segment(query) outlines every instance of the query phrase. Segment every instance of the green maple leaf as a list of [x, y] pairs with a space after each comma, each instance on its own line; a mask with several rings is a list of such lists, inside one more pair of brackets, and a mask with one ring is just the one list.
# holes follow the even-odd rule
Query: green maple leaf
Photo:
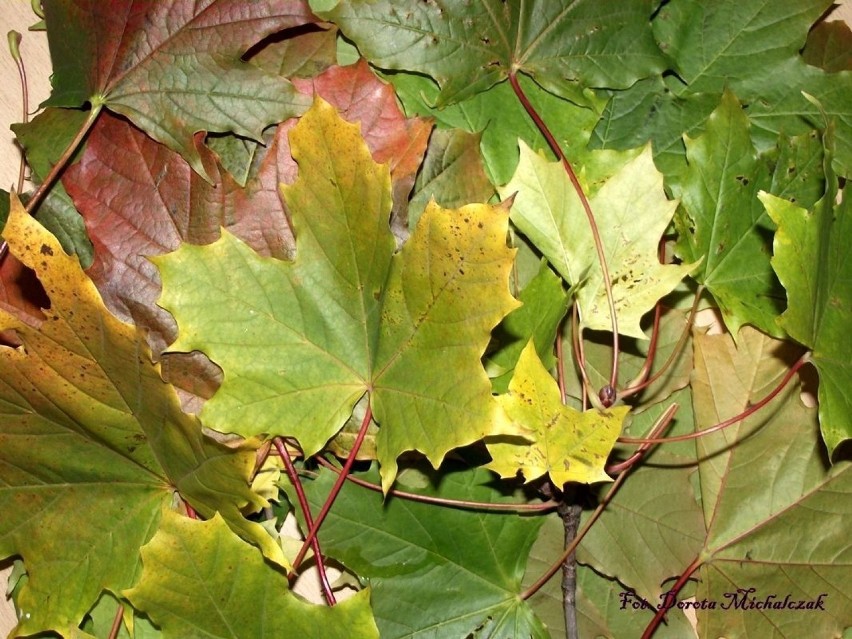
[[834, 159], [837, 170], [846, 175], [852, 165], [852, 110], [852, 75], [847, 71], [831, 73], [808, 65], [800, 54], [811, 26], [832, 3], [825, 0], [784, 0], [776, 3], [730, 0], [709, 3], [699, 0], [665, 3], [653, 21], [654, 31], [662, 49], [670, 56], [677, 75], [645, 79], [623, 91], [610, 92], [612, 99], [595, 131], [595, 144], [609, 148], [631, 148], [653, 139], [656, 160], [664, 159], [666, 166], [658, 165], [667, 174], [674, 173], [683, 163], [682, 133], [696, 137], [702, 131], [704, 122], [725, 90], [733, 91], [748, 108], [754, 144], [761, 153], [775, 146], [779, 134], [790, 136], [809, 132], [820, 119], [820, 111], [802, 96], [802, 92], [817, 96], [825, 109], [838, 122], [838, 152]]
[[486, 0], [477, 4], [383, 0], [378, 2], [340, 2], [330, 9], [317, 11], [318, 15], [333, 21], [371, 63], [381, 68], [419, 73], [433, 77], [442, 89], [435, 105], [442, 106], [467, 99], [507, 78], [510, 72], [521, 71], [555, 94], [584, 102], [582, 87], [598, 87], [627, 88], [640, 78], [663, 71], [666, 60], [651, 36], [649, 17], [653, 11], [653, 3], [646, 0], [629, 0], [619, 3], [618, 10], [592, 0], [557, 0], [543, 4], [527, 0]]
[[259, 552], [236, 537], [218, 515], [208, 521], [194, 521], [173, 513], [167, 513], [157, 533], [142, 550], [143, 570], [138, 584], [124, 593], [136, 608], [144, 612], [161, 628], [163, 639], [222, 638], [271, 639], [281, 637], [348, 639], [352, 637], [370, 639], [379, 637], [370, 608], [370, 591], [364, 590], [332, 607], [308, 604], [289, 591], [287, 577], [265, 562]]
[[486, 466], [506, 478], [515, 477], [520, 471], [528, 482], [547, 474], [556, 486], [562, 487], [566, 482], [592, 483], [611, 480], [604, 470], [605, 462], [622, 428], [622, 423], [630, 407], [620, 406], [604, 411], [593, 409], [583, 412], [562, 404], [558, 385], [544, 367], [536, 353], [534, 345], [531, 341], [521, 353], [508, 393], [498, 396], [508, 417], [519, 425], [519, 429], [531, 442], [518, 444], [497, 440], [485, 440], [493, 461]]
[[[383, 639], [478, 636], [503, 639], [533, 638], [544, 639], [550, 635], [519, 595], [527, 555], [544, 518], [440, 507], [392, 497], [384, 503], [379, 495], [347, 482], [318, 535], [324, 550], [370, 583], [373, 611]], [[410, 469], [399, 481], [417, 481], [417, 492], [429, 496], [494, 503], [519, 500], [515, 497], [506, 497], [492, 487], [493, 474], [483, 469], [459, 471], [445, 465], [437, 486]], [[336, 475], [323, 471], [316, 480], [304, 484], [312, 508], [319, 508], [330, 491]], [[376, 473], [372, 471], [361, 477], [375, 482]]]
[[830, 72], [852, 70], [852, 30], [847, 22], [839, 21], [820, 22], [809, 32], [806, 44], [801, 52], [803, 60], [808, 64]]
[[[657, 245], [672, 217], [677, 203], [667, 199], [663, 190], [662, 175], [655, 170], [649, 146], [639, 156], [627, 163], [590, 195], [589, 201], [596, 218], [608, 266], [620, 334], [643, 338], [640, 320], [660, 298], [670, 292], [696, 265], [660, 265], [657, 255]], [[577, 297], [582, 325], [590, 329], [611, 330], [610, 314], [591, 230], [579, 199], [559, 162], [548, 162], [521, 143], [521, 159], [513, 179], [498, 191], [504, 199], [516, 193], [511, 218], [521, 232], [529, 238], [567, 282], [578, 286]]]
[[[554, 159], [547, 142], [516, 96], [508, 83], [501, 83], [460, 103], [440, 108], [433, 106], [439, 95], [439, 88], [430, 78], [403, 72], [387, 74], [407, 112], [434, 118], [437, 127], [456, 129], [481, 134], [480, 150], [487, 175], [494, 184], [503, 184], [509, 180], [517, 167], [519, 153], [517, 139], [522, 139], [530, 147]], [[548, 124], [573, 166], [585, 166], [590, 184], [599, 180], [603, 172], [610, 176], [614, 165], [624, 164], [631, 157], [628, 153], [609, 152], [611, 163], [602, 161], [603, 155], [597, 151], [594, 162], [589, 162], [589, 153], [586, 148], [591, 132], [606, 103], [590, 90], [584, 91], [584, 106], [580, 106], [544, 90], [533, 80], [521, 75], [519, 79], [520, 86], [534, 108]]]
[[691, 93], [712, 92], [720, 93], [727, 87], [739, 94], [780, 60], [796, 56], [804, 45], [809, 27], [831, 6], [831, 0], [782, 0], [772, 3], [748, 1], [724, 0], [710, 4], [696, 0], [685, 0], [664, 6], [654, 23], [654, 31], [672, 60], [678, 75]]
[[759, 189], [770, 187], [770, 177], [764, 163], [759, 161], [750, 137], [748, 119], [733, 94], [726, 92], [719, 107], [708, 118], [704, 133], [694, 140], [686, 138], [687, 171], [672, 184], [673, 193], [682, 201], [674, 220], [680, 236], [679, 252], [687, 262], [702, 261], [694, 277], [708, 288], [718, 303], [729, 330], [735, 335], [743, 324], [750, 323], [775, 336], [784, 335], [775, 320], [783, 308], [783, 293], [769, 263], [770, 251], [768, 239], [774, 230], [773, 225], [757, 197]]
[[830, 454], [844, 441], [852, 438], [852, 401], [848, 392], [852, 381], [852, 349], [846, 335], [852, 320], [852, 264], [848, 258], [848, 241], [852, 234], [852, 209], [846, 196], [838, 205], [836, 179], [831, 172], [830, 158], [825, 167], [829, 184], [824, 195], [811, 211], [771, 194], [761, 193], [760, 197], [772, 219], [779, 226], [775, 236], [772, 264], [787, 292], [788, 308], [778, 321], [791, 337], [812, 349], [811, 358], [819, 373], [819, 417], [824, 441]]
[[530, 280], [517, 297], [523, 306], [511, 312], [495, 330], [492, 337], [492, 351], [487, 355], [486, 368], [492, 378], [492, 385], [495, 392], [502, 393], [507, 390], [519, 358], [530, 339], [534, 343], [540, 360], [548, 370], [556, 366], [556, 358], [553, 353], [553, 346], [560, 324], [568, 309], [569, 294], [564, 289], [561, 278], [552, 271], [545, 260], [540, 260], [538, 273]]
[[138, 549], [156, 530], [164, 509], [171, 507], [177, 492], [205, 517], [219, 510], [233, 529], [262, 547], [271, 557], [283, 562], [283, 555], [263, 529], [245, 520], [238, 509], [263, 504], [247, 487], [254, 462], [253, 452], [229, 450], [204, 437], [196, 419], [181, 412], [175, 390], [162, 381], [143, 340], [133, 328], [112, 316], [75, 258], [64, 254], [57, 240], [27, 214], [15, 197], [4, 235], [13, 254], [36, 271], [52, 303], [37, 328], [0, 311], [0, 330], [13, 330], [23, 344], [20, 349], [0, 346], [0, 504], [0, 557], [22, 556], [29, 577], [16, 602], [23, 615], [15, 631], [28, 635], [47, 630], [71, 634], [104, 589], [116, 592], [133, 584], [140, 570]]
[[508, 292], [508, 278], [514, 252], [506, 246], [508, 215], [502, 208], [473, 204], [454, 211], [428, 205], [409, 241], [397, 255], [389, 227], [390, 183], [387, 166], [374, 163], [355, 126], [343, 122], [329, 105], [318, 99], [291, 134], [291, 149], [301, 169], [295, 185], [283, 188], [297, 240], [297, 258], [291, 263], [261, 257], [228, 233], [209, 247], [182, 246], [178, 251], [156, 260], [165, 284], [161, 304], [175, 315], [180, 331], [172, 350], [202, 350], [224, 369], [224, 383], [202, 412], [203, 423], [218, 430], [243, 434], [283, 434], [297, 438], [307, 456], [316, 453], [344, 425], [358, 399], [369, 391], [375, 421], [380, 425], [376, 443], [385, 487], [393, 483], [397, 456], [405, 450], [420, 450], [437, 466], [447, 451], [510, 428], [490, 392], [490, 383], [480, 362], [492, 329], [517, 303]]
[[290, 81], [240, 60], [247, 49], [269, 34], [315, 20], [303, 2], [288, 0], [246, 4], [238, 1], [153, 3], [136, 0], [123, 0], [107, 4], [94, 0], [45, 0], [45, 9], [54, 73], [52, 77], [53, 91], [47, 105], [77, 107], [87, 102], [104, 105], [126, 117], [156, 140], [182, 155], [198, 173], [210, 181], [197, 150], [194, 134], [199, 131], [229, 131], [260, 141], [264, 127], [302, 113], [310, 100], [296, 92]]

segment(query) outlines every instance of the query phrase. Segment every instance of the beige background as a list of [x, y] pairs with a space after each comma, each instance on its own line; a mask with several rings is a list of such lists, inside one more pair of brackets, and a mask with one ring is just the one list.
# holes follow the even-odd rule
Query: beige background
[[[27, 71], [29, 92], [30, 112], [34, 112], [39, 104], [49, 96], [49, 77], [51, 68], [46, 38], [44, 32], [28, 32], [27, 28], [37, 21], [28, 0], [0, 0], [0, 20], [2, 24], [1, 37], [11, 30], [19, 31], [23, 36], [21, 51]], [[0, 45], [0, 107], [0, 188], [9, 189], [17, 185], [20, 157], [9, 124], [22, 121], [21, 93], [18, 71], [9, 54], [4, 40]], [[4, 598], [8, 569], [0, 572], [0, 637], [6, 637], [16, 622], [12, 607]], [[832, 19], [844, 19], [852, 24], [852, 0], [844, 0], [832, 15]]]

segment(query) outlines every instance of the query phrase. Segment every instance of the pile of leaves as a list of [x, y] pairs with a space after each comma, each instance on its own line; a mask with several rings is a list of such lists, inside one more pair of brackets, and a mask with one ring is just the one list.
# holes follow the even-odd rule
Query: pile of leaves
[[[633, 637], [764, 637], [839, 636], [852, 625], [849, 447], [852, 430], [852, 262], [847, 258], [852, 219], [843, 188], [852, 168], [852, 35], [846, 25], [823, 19], [831, 0], [683, 0], [425, 1], [43, 0], [54, 70], [51, 96], [34, 120], [13, 126], [38, 189], [4, 196], [0, 308], [0, 557], [17, 559], [11, 586], [20, 621], [11, 636], [53, 633], [66, 637]], [[323, 596], [309, 603], [291, 589], [307, 566], [315, 567]], [[696, 310], [717, 308], [725, 332], [695, 327]], [[821, 602], [815, 611], [758, 605], [765, 601]], [[287, 515], [296, 515], [302, 539], [281, 532]], [[693, 601], [697, 627], [683, 614]]]

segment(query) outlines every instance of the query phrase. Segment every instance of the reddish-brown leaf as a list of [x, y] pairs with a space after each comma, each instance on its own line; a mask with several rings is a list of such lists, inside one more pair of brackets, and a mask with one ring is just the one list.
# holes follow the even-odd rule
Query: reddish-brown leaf
[[306, 0], [267, 0], [258, 3], [239, 0], [181, 0], [166, 3], [143, 0], [76, 0], [72, 2], [44, 0], [54, 68], [53, 91], [48, 103], [55, 106], [105, 105], [114, 112], [121, 113], [153, 137], [182, 155], [196, 170], [210, 180], [192, 136], [199, 131], [231, 132], [259, 140], [265, 127], [303, 112], [308, 104], [285, 78], [265, 71], [242, 60], [247, 51], [267, 37], [288, 28], [316, 22]]
[[370, 69], [368, 64], [363, 59], [354, 65], [332, 67], [312, 80], [293, 80], [299, 90], [308, 93], [314, 92], [338, 109], [345, 120], [352, 122], [360, 122], [362, 134], [376, 162], [390, 164], [393, 194], [392, 224], [395, 234], [403, 241], [407, 236], [407, 221], [408, 197], [413, 187], [416, 174], [425, 153], [432, 127], [431, 121], [421, 118], [406, 118], [400, 109], [393, 88], [379, 79]]

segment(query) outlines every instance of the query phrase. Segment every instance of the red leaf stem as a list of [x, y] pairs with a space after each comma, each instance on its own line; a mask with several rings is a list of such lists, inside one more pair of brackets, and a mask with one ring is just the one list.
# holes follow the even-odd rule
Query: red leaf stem
[[562, 333], [561, 329], [557, 332], [555, 348], [556, 346], [557, 366], [557, 378], [561, 401], [563, 405], [567, 403], [566, 402], [565, 369], [564, 351], [562, 343]]
[[[581, 396], [583, 411], [588, 407], [589, 390], [591, 386], [586, 370], [586, 363], [585, 356], [578, 319], [578, 310], [576, 304], [572, 307], [572, 342], [575, 358], [577, 362], [581, 376], [582, 398]], [[591, 396], [596, 396], [592, 390]]]
[[693, 573], [701, 566], [702, 562], [700, 558], [696, 558], [681, 575], [670, 590], [666, 594], [664, 605], [660, 607], [642, 635], [642, 639], [650, 639], [664, 618], [670, 608], [676, 600], [676, 596], [687, 582]]
[[767, 404], [786, 386], [799, 369], [805, 364], [810, 362], [810, 352], [807, 352], [791, 367], [777, 387], [758, 402], [751, 405], [739, 414], [715, 425], [693, 433], [665, 438], [658, 438], [654, 437], [642, 438], [619, 437], [618, 442], [632, 444], [658, 444], [685, 441], [698, 438], [724, 429], [747, 418]]
[[[428, 496], [392, 488], [388, 491], [388, 495], [407, 500], [458, 509], [493, 511], [504, 512], [541, 512], [556, 509], [559, 504], [555, 500], [550, 500], [536, 504], [516, 504], [481, 502], [465, 500], [459, 500]], [[357, 485], [379, 493], [384, 492], [380, 485], [349, 475], [345, 479]], [[340, 474], [343, 472], [324, 459], [316, 458], [319, 464], [336, 473]]]
[[[607, 473], [613, 476], [620, 474], [629, 469], [639, 461], [654, 444], [650, 443], [646, 443], [641, 445], [629, 458], [621, 462], [607, 466], [605, 469]], [[654, 438], [666, 429], [670, 423], [679, 407], [676, 403], [670, 406], [656, 421], [650, 432], [650, 438]]]
[[[292, 459], [286, 447], [280, 437], [275, 437], [273, 443], [279, 455], [285, 466], [286, 471], [291, 483], [294, 487], [306, 524], [309, 529], [314, 526], [314, 522], [307, 499], [297, 472], [293, 464]], [[323, 557], [318, 539], [315, 536], [311, 543], [314, 554], [321, 587], [325, 598], [330, 607], [335, 605], [336, 601], [325, 568]]]
[[121, 628], [123, 618], [124, 608], [123, 604], [119, 604], [114, 617], [113, 623], [109, 632], [108, 639], [115, 639], [118, 635]]
[[372, 412], [371, 407], [368, 403], [363, 420], [351, 450], [338, 477], [333, 486], [329, 495], [316, 518], [313, 525], [311, 525], [305, 540], [298, 554], [293, 562], [293, 571], [297, 570], [307, 551], [339, 493], [355, 461], [356, 457], [365, 437], [372, 418]]
[[657, 341], [661, 307], [657, 304], [653, 331], [647, 357], [640, 373], [629, 383], [628, 387], [618, 393], [618, 398], [622, 399], [639, 392], [652, 384], [663, 375], [681, 353], [684, 347], [697, 312], [698, 305], [704, 285], [700, 285], [696, 292], [687, 321], [677, 343], [662, 367], [653, 375], [649, 378], [647, 377], [653, 364]]
[[617, 319], [609, 272], [597, 224], [588, 200], [571, 165], [551, 131], [532, 105], [522, 89], [515, 73], [511, 72], [508, 76], [509, 81], [517, 97], [544, 137], [553, 152], [561, 162], [581, 202], [589, 222], [599, 263], [601, 268], [604, 286], [611, 316], [611, 322], [613, 337], [613, 349], [610, 380], [610, 387], [617, 389], [619, 341]]

